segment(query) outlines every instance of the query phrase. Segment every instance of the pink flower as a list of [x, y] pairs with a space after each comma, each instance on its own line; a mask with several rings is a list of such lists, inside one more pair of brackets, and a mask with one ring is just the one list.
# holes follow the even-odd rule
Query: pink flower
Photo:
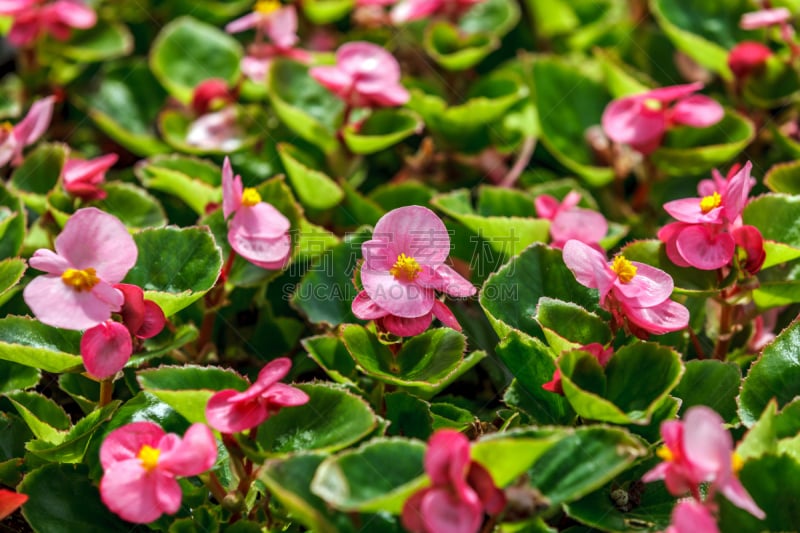
[[279, 1], [273, 0], [257, 0], [254, 11], [227, 24], [225, 30], [229, 33], [238, 33], [254, 28], [259, 34], [267, 36], [276, 47], [283, 49], [290, 49], [298, 42], [297, 29], [297, 15], [294, 5], [282, 7]]
[[457, 297], [467, 297], [476, 294], [476, 288], [445, 263], [450, 251], [450, 240], [448, 232], [441, 220], [429, 209], [419, 206], [406, 206], [391, 211], [382, 217], [375, 226], [372, 239], [362, 244], [363, 264], [360, 271], [360, 278], [364, 289], [355, 299], [352, 306], [353, 313], [359, 318], [366, 320], [380, 320], [385, 329], [399, 336], [411, 336], [426, 330], [434, 315], [445, 324], [457, 330], [461, 329], [455, 318], [446, 306], [436, 298], [436, 290]]
[[733, 451], [733, 442], [729, 432], [724, 429], [721, 417], [713, 410], [704, 406], [694, 406], [687, 411], [683, 421], [668, 421], [661, 424], [661, 434], [665, 442], [656, 454], [665, 461], [645, 474], [642, 479], [645, 483], [663, 479], [667, 489], [673, 496], [681, 496], [690, 492], [697, 501], [701, 501], [700, 490], [700, 483], [710, 483], [707, 497], [708, 501], [712, 501], [714, 492], [718, 490], [732, 503], [760, 519], [765, 518], [765, 513], [755, 503], [736, 477], [736, 473], [742, 467], [742, 461]]
[[765, 9], [743, 14], [740, 21], [740, 28], [747, 30], [753, 30], [776, 25], [781, 25], [787, 23], [792, 17], [791, 13], [788, 8], [780, 7], [781, 8]]
[[716, 521], [707, 506], [695, 500], [686, 500], [678, 502], [673, 510], [671, 518], [671, 523], [664, 533], [719, 533]]
[[125, 300], [120, 312], [123, 323], [131, 335], [141, 339], [147, 339], [153, 337], [161, 332], [166, 323], [166, 319], [163, 311], [157, 303], [144, 299], [144, 293], [142, 289], [135, 285], [118, 283], [113, 286], [123, 293]]
[[703, 180], [698, 187], [700, 194], [709, 193], [701, 198], [690, 198], [675, 200], [664, 204], [664, 209], [679, 221], [665, 225], [658, 233], [658, 238], [664, 242], [667, 255], [673, 263], [684, 268], [690, 266], [704, 270], [716, 270], [731, 263], [737, 243], [749, 254], [744, 268], [752, 273], [759, 269], [765, 258], [763, 239], [757, 228], [741, 225], [741, 215], [754, 182], [750, 175], [752, 164], [748, 161], [743, 168], [725, 180], [714, 170], [713, 180]]
[[36, 142], [46, 131], [51, 121], [55, 99], [53, 95], [34, 102], [24, 119], [14, 126], [7, 123], [0, 125], [0, 169], [10, 162], [16, 167], [23, 161], [22, 152], [24, 148]]
[[274, 59], [282, 57], [290, 59], [299, 62], [306, 63], [313, 57], [307, 51], [297, 48], [282, 48], [270, 43], [254, 43], [248, 46], [246, 56], [241, 60], [240, 69], [245, 76], [255, 83], [262, 83], [266, 81], [269, 69]]
[[237, 433], [257, 426], [280, 411], [282, 407], [287, 407], [303, 405], [309, 401], [308, 395], [301, 390], [279, 382], [291, 369], [291, 361], [287, 358], [279, 358], [272, 361], [262, 368], [255, 383], [244, 392], [228, 389], [217, 392], [210, 398], [206, 408], [206, 417], [210, 426], [223, 433], [230, 434]]
[[113, 153], [89, 160], [71, 158], [65, 163], [62, 174], [64, 188], [69, 194], [87, 201], [103, 199], [108, 195], [100, 188], [100, 184], [104, 181], [106, 172], [118, 161], [118, 155]]
[[567, 266], [574, 274], [578, 282], [585, 286], [598, 289], [600, 294], [600, 306], [612, 313], [613, 318], [612, 325], [615, 329], [626, 323], [630, 331], [639, 337], [646, 337], [648, 333], [661, 334], [682, 329], [688, 326], [689, 312], [685, 307], [669, 299], [674, 285], [671, 277], [663, 271], [642, 263], [630, 261], [620, 254], [610, 264], [602, 253], [577, 240], [571, 240], [566, 243], [563, 250], [563, 259]]
[[23, 295], [26, 303], [41, 322], [56, 327], [78, 330], [87, 329], [107, 321], [111, 316], [111, 312], [119, 312], [124, 302], [123, 293], [112, 285], [121, 281], [136, 262], [138, 251], [134, 241], [123, 224], [115, 217], [94, 208], [85, 208], [77, 211], [66, 223], [62, 232], [55, 240], [55, 252], [47, 249], [38, 249], [28, 262], [32, 267], [48, 273], [31, 281], [24, 290]]
[[230, 106], [217, 111], [204, 114], [192, 121], [187, 128], [186, 143], [202, 150], [232, 152], [241, 148], [243, 143], [242, 138], [244, 134], [239, 124], [239, 115], [236, 107]]
[[759, 42], [745, 41], [736, 45], [730, 52], [728, 56], [728, 66], [736, 78], [742, 79], [758, 71], [764, 67], [767, 61], [773, 54], [771, 49]]
[[561, 202], [549, 195], [541, 195], [534, 200], [538, 216], [551, 221], [550, 232], [552, 240], [551, 247], [561, 249], [568, 240], [575, 239], [590, 245], [601, 251], [598, 243], [606, 235], [608, 228], [607, 220], [599, 212], [576, 207], [581, 198], [580, 192], [571, 191]]
[[413, 533], [477, 533], [482, 523], [484, 513], [499, 514], [506, 505], [505, 495], [494, 483], [488, 471], [481, 465], [470, 459], [470, 443], [464, 435], [452, 430], [439, 430], [431, 438], [424, 458], [425, 470], [431, 480], [432, 485], [415, 493], [405, 502], [402, 512], [402, 525]]
[[28, 495], [19, 493], [5, 489], [0, 489], [0, 521], [12, 514], [22, 505], [28, 500]]
[[131, 336], [125, 326], [112, 320], [108, 320], [86, 330], [81, 338], [80, 349], [84, 365], [88, 373], [98, 379], [106, 379], [113, 376], [124, 367], [130, 358], [133, 348]]
[[350, 107], [375, 107], [398, 106], [407, 102], [410, 97], [409, 93], [400, 83], [401, 72], [397, 60], [388, 52], [380, 46], [365, 42], [350, 42], [337, 49], [335, 66], [320, 66], [310, 69], [310, 75], [320, 83], [347, 103]]
[[155, 520], [165, 513], [174, 514], [180, 508], [182, 497], [181, 487], [175, 478], [179, 476], [194, 476], [209, 470], [215, 463], [217, 456], [216, 442], [210, 429], [202, 424], [192, 424], [182, 438], [175, 434], [166, 434], [162, 428], [151, 422], [134, 422], [114, 430], [105, 439], [100, 450], [100, 459], [104, 472], [100, 485], [101, 498], [107, 507], [126, 521], [145, 524]]
[[233, 171], [228, 157], [224, 161], [222, 176], [223, 198], [223, 214], [226, 219], [233, 215], [229, 223], [228, 241], [234, 251], [248, 261], [264, 269], [276, 270], [284, 267], [290, 258], [291, 242], [289, 234], [290, 224], [288, 219], [270, 204], [262, 201], [258, 192], [253, 188], [243, 188], [241, 176], [233, 176]]
[[710, 126], [720, 121], [725, 114], [721, 105], [709, 97], [692, 94], [703, 88], [703, 84], [698, 82], [690, 84], [672, 86], [656, 89], [643, 93], [614, 100], [606, 108], [602, 117], [602, 126], [609, 138], [618, 143], [630, 145], [633, 149], [647, 155], [659, 147], [666, 131], [673, 126], [686, 125], [698, 128]]
[[77, 0], [57, 0], [50, 2], [43, 0], [4, 0], [0, 5], [0, 15], [11, 16], [14, 20], [8, 35], [9, 42], [16, 46], [27, 46], [31, 44], [42, 34], [47, 33], [59, 40], [65, 40], [69, 37], [71, 28], [87, 29], [93, 27], [96, 23], [96, 15], [94, 11], [83, 3]]
[[456, 19], [473, 6], [484, 0], [401, 0], [392, 10], [390, 15], [391, 19], [394, 24], [400, 24], [429, 17], [436, 15], [441, 15], [452, 19]]
[[[606, 348], [602, 345], [598, 343], [591, 343], [575, 350], [587, 352], [594, 356], [602, 367], [606, 366], [614, 354], [613, 347]], [[556, 367], [551, 381], [543, 384], [542, 389], [555, 393], [563, 395], [563, 390], [560, 370]]]
[[218, 109], [220, 104], [224, 105], [234, 103], [237, 98], [236, 91], [229, 88], [227, 81], [219, 78], [210, 78], [202, 82], [195, 87], [192, 98], [191, 105], [194, 112], [198, 115], [202, 115], [214, 109]]

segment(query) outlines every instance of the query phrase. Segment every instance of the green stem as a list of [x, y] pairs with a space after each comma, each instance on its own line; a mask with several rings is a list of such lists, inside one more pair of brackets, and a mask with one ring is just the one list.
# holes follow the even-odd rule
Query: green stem
[[226, 496], [227, 492], [213, 471], [208, 472], [200, 475], [200, 478], [212, 494], [217, 501], [221, 503]]
[[722, 302], [722, 307], [720, 312], [719, 331], [716, 345], [714, 350], [713, 357], [716, 359], [724, 361], [727, 357], [728, 349], [731, 338], [731, 331], [733, 311], [733, 307], [726, 302]]
[[113, 394], [113, 378], [108, 378], [100, 381], [100, 392], [98, 404], [98, 407], [102, 407], [109, 404], [111, 402]]

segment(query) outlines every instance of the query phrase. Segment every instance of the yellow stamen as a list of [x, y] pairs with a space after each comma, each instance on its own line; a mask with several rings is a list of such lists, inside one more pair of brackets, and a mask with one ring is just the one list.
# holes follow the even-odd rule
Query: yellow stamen
[[254, 11], [263, 15], [267, 15], [281, 8], [281, 2], [274, 0], [260, 0], [255, 3]]
[[722, 201], [721, 197], [716, 191], [712, 195], [706, 196], [702, 198], [700, 202], [700, 207], [703, 214], [707, 213], [713, 209], [719, 207]]
[[614, 258], [611, 268], [617, 275], [619, 280], [624, 284], [628, 283], [637, 275], [637, 267], [634, 265], [622, 255], [619, 255]]
[[744, 461], [739, 454], [734, 452], [731, 457], [731, 464], [732, 470], [734, 474], [738, 474], [744, 465]]
[[6, 121], [1, 124], [0, 125], [0, 129], [1, 129], [7, 132], [11, 132], [13, 130], [13, 126], [10, 122]]
[[403, 253], [401, 253], [398, 257], [396, 262], [389, 272], [398, 280], [412, 281], [417, 278], [422, 269], [418, 262], [412, 257], [410, 257]]
[[83, 270], [71, 269], [71, 268], [64, 271], [61, 276], [63, 282], [67, 285], [72, 287], [79, 292], [92, 290], [91, 289], [100, 281], [96, 274], [95, 268], [88, 268]]
[[656, 455], [664, 461], [669, 462], [673, 461], [675, 459], [674, 455], [670, 449], [666, 446], [661, 446], [656, 450]]
[[243, 206], [251, 207], [261, 202], [262, 198], [256, 189], [252, 188], [245, 188], [243, 192], [241, 201]]
[[659, 111], [662, 109], [662, 105], [660, 101], [652, 98], [644, 99], [643, 105], [648, 109], [654, 111]]
[[137, 457], [141, 462], [142, 467], [148, 472], [152, 471], [157, 466], [160, 454], [160, 450], [156, 448], [153, 448], [148, 445], [143, 445], [139, 452]]

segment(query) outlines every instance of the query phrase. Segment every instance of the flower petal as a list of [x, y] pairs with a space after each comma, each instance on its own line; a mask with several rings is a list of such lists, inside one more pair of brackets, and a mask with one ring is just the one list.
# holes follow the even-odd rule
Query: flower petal
[[708, 507], [701, 502], [693, 500], [679, 501], [673, 510], [671, 518], [671, 524], [664, 533], [720, 533], [716, 522]]
[[20, 148], [34, 143], [45, 133], [51, 122], [55, 100], [55, 96], [50, 96], [34, 102], [24, 119], [17, 124], [13, 129], [14, 135], [19, 143]]
[[167, 448], [161, 447], [161, 452], [158, 464], [158, 468], [178, 476], [193, 476], [209, 470], [215, 463], [217, 456], [217, 445], [213, 433], [209, 427], [199, 422], [191, 425], [182, 438], [177, 441], [177, 446]]
[[423, 287], [416, 283], [397, 280], [390, 272], [369, 271], [362, 267], [361, 274], [361, 279], [364, 289], [372, 301], [391, 314], [406, 318], [416, 318], [430, 313], [432, 308], [435, 294], [433, 289]]
[[63, 272], [72, 267], [72, 265], [64, 258], [52, 251], [47, 249], [37, 249], [29, 260], [29, 265], [34, 268], [52, 274], [60, 276]]
[[642, 98], [638, 96], [631, 96], [612, 101], [605, 109], [602, 116], [602, 126], [609, 138], [618, 143], [642, 146], [657, 143], [663, 136], [667, 123], [663, 112], [645, 112]]
[[278, 270], [284, 267], [289, 259], [291, 248], [291, 240], [289, 235], [285, 234], [275, 238], [267, 238], [255, 237], [250, 234], [242, 227], [232, 222], [228, 234], [228, 241], [234, 251], [248, 261], [262, 268], [270, 270]]
[[631, 262], [637, 269], [636, 275], [627, 283], [615, 282], [613, 290], [618, 296], [622, 295], [634, 305], [638, 307], [648, 307], [659, 304], [670, 296], [674, 287], [672, 277], [665, 272], [652, 266], [635, 261]]
[[427, 493], [421, 503], [421, 510], [424, 522], [428, 531], [439, 533], [477, 533], [483, 520], [483, 514], [480, 504], [476, 501], [466, 501], [456, 498], [452, 493], [445, 489], [434, 488]]
[[239, 207], [236, 212], [232, 221], [232, 225], [239, 227], [251, 237], [255, 238], [274, 239], [282, 236], [289, 231], [291, 224], [287, 218], [271, 204], [264, 202], [260, 202], [255, 205]]
[[431, 268], [425, 268], [418, 278], [417, 282], [424, 287], [430, 287], [454, 297], [467, 297], [474, 296], [477, 292], [476, 287], [445, 263]]
[[418, 335], [428, 329], [432, 320], [432, 313], [428, 313], [419, 317], [411, 318], [405, 318], [390, 314], [378, 319], [382, 327], [394, 335], [401, 337], [410, 337]]
[[64, 284], [60, 276], [46, 275], [34, 279], [24, 288], [23, 297], [26, 303], [38, 320], [50, 326], [76, 330], [86, 330], [109, 319], [113, 310], [119, 309], [97, 298], [93, 292], [79, 292]]
[[566, 265], [572, 272], [579, 283], [587, 287], [599, 289], [602, 302], [606, 295], [611, 288], [616, 276], [609, 267], [603, 254], [590, 246], [577, 240], [570, 240], [563, 247], [563, 259]]
[[81, 338], [80, 349], [84, 364], [89, 374], [99, 379], [105, 379], [114, 375], [123, 368], [131, 356], [133, 347], [130, 333], [127, 328], [120, 323], [109, 320], [87, 330]]
[[701, 198], [683, 198], [665, 203], [663, 207], [670, 215], [679, 221], [692, 224], [703, 223], [722, 223], [722, 217], [725, 210], [720, 206], [712, 209], [705, 214], [701, 208]]
[[148, 475], [138, 458], [114, 463], [105, 468], [105, 472], [100, 483], [100, 493], [103, 503], [113, 512], [128, 522], [145, 524], [154, 521], [163, 514], [159, 501], [157, 476]]
[[424, 460], [425, 470], [434, 485], [448, 485], [463, 481], [466, 477], [470, 461], [470, 444], [466, 436], [456, 430], [439, 430], [430, 438]]
[[759, 507], [738, 479], [734, 475], [730, 475], [722, 484], [719, 488], [721, 492], [731, 503], [744, 510], [756, 517], [763, 520], [766, 516], [765, 512]]
[[729, 233], [719, 233], [715, 235], [705, 226], [693, 225], [687, 227], [680, 232], [676, 239], [676, 247], [681, 256], [691, 265], [702, 270], [715, 270], [729, 264], [732, 260], [735, 252], [735, 242]]
[[439, 217], [430, 209], [420, 206], [413, 205], [395, 209], [384, 215], [377, 223], [374, 229], [374, 239], [379, 235], [389, 236], [383, 240], [388, 240], [398, 253], [403, 253], [417, 260], [420, 265], [436, 266], [444, 262], [450, 253], [450, 237], [447, 229]]
[[678, 101], [670, 111], [669, 116], [672, 123], [691, 126], [697, 128], [703, 128], [716, 124], [721, 121], [725, 113], [723, 107], [715, 100], [703, 95], [692, 95]]
[[256, 399], [238, 402], [230, 400], [239, 393], [232, 389], [227, 389], [218, 392], [212, 396], [206, 406], [205, 414], [209, 425], [220, 432], [228, 434], [237, 433], [255, 427], [268, 418], [268, 412]]
[[689, 316], [689, 312], [687, 308], [680, 304], [668, 299], [659, 305], [647, 308], [638, 308], [628, 307], [623, 302], [623, 310], [627, 318], [636, 325], [650, 333], [658, 335], [683, 329], [688, 326]]
[[604, 238], [608, 230], [608, 225], [604, 216], [596, 211], [576, 207], [567, 210], [563, 210], [558, 213], [552, 221], [550, 228], [550, 233], [554, 241], [565, 242], [572, 239], [576, 239], [587, 244], [592, 244], [597, 243]]
[[366, 291], [361, 291], [355, 298], [351, 307], [353, 314], [358, 318], [364, 320], [372, 320], [384, 317], [389, 313], [383, 309], [370, 299]]
[[462, 331], [462, 329], [456, 318], [450, 309], [442, 302], [437, 299], [434, 303], [432, 310], [434, 316], [444, 325], [458, 331]]
[[2, 520], [13, 513], [28, 500], [28, 495], [4, 489], [0, 489], [0, 520]]
[[232, 168], [229, 157], [226, 157], [223, 163], [222, 176], [223, 204], [223, 216], [226, 219], [241, 206], [241, 200], [243, 192], [243, 188], [241, 179], [238, 175], [234, 177]]
[[156, 448], [159, 442], [165, 434], [164, 430], [157, 424], [147, 421], [128, 423], [112, 431], [105, 438], [100, 449], [100, 462], [104, 469], [108, 469], [114, 463], [136, 458], [141, 449], [145, 445]]

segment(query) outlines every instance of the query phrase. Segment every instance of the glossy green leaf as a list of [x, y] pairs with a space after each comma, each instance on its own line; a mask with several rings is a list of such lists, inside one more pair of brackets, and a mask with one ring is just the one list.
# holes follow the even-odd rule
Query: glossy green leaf
[[212, 78], [221, 78], [233, 86], [239, 73], [239, 62], [243, 55], [242, 46], [234, 39], [221, 29], [187, 16], [175, 19], [164, 26], [153, 42], [149, 61], [152, 72], [171, 95], [185, 103], [190, 101], [194, 89], [200, 82]]
[[39, 370], [35, 368], [7, 361], [0, 360], [0, 393], [5, 393], [32, 388], [38, 384], [41, 374]]
[[167, 143], [174, 149], [187, 154], [203, 154], [224, 155], [252, 148], [259, 140], [263, 132], [263, 124], [267, 119], [260, 106], [234, 106], [232, 117], [224, 116], [225, 120], [232, 120], [234, 123], [224, 141], [216, 145], [200, 145], [190, 142], [190, 137], [196, 117], [182, 110], [165, 110], [159, 114], [158, 121], [159, 130]]
[[800, 196], [796, 195], [792, 196], [784, 194], [765, 194], [750, 201], [743, 212], [743, 222], [758, 228], [765, 240], [787, 244], [795, 248], [800, 248], [800, 224], [796, 223], [800, 215]]
[[319, 25], [326, 24], [337, 21], [341, 19], [351, 12], [355, 4], [354, 0], [308, 0], [302, 3], [303, 12], [313, 24]]
[[168, 404], [149, 392], [140, 392], [124, 403], [114, 414], [111, 420], [103, 430], [106, 435], [115, 429], [133, 422], [148, 421], [158, 424], [167, 432], [183, 435], [190, 425], [188, 421]]
[[69, 151], [68, 146], [61, 144], [41, 144], [35, 148], [13, 172], [9, 183], [13, 190], [20, 192], [24, 201], [35, 210], [42, 212], [45, 205], [44, 196], [56, 187]]
[[344, 197], [344, 193], [337, 183], [324, 173], [314, 168], [313, 164], [308, 164], [309, 158], [298, 148], [289, 144], [281, 143], [278, 147], [278, 151], [292, 187], [301, 203], [306, 206], [313, 209], [329, 209], [339, 203]]
[[772, 166], [764, 177], [764, 184], [772, 191], [778, 193], [782, 193], [795, 195], [800, 194], [800, 161], [792, 161], [794, 162], [780, 163]]
[[343, 137], [347, 146], [354, 154], [371, 154], [391, 147], [422, 129], [423, 124], [415, 113], [402, 109], [380, 109], [370, 114], [359, 126], [357, 131], [352, 124], [344, 128]]
[[556, 431], [538, 437], [522, 434], [517, 435], [512, 432], [490, 434], [479, 439], [471, 445], [470, 454], [472, 459], [485, 467], [492, 477], [496, 485], [501, 488], [515, 481], [522, 475], [545, 453], [555, 445], [556, 445], [563, 436]]
[[[138, 250], [137, 264], [129, 271], [124, 281], [142, 287], [145, 291], [145, 298], [152, 300], [160, 305], [166, 316], [172, 315], [200, 298], [214, 286], [222, 266], [222, 255], [209, 230], [201, 227], [180, 228], [169, 226], [156, 229], [146, 229], [134, 235]], [[164, 250], [169, 250], [170, 254], [165, 254]]]
[[326, 373], [333, 381], [347, 385], [354, 385], [357, 378], [356, 366], [344, 343], [340, 338], [333, 335], [320, 335], [303, 339], [301, 344], [308, 351], [309, 355]]
[[44, 440], [29, 441], [25, 448], [38, 457], [51, 462], [66, 463], [78, 463], [82, 462], [91, 438], [95, 433], [112, 415], [120, 405], [120, 401], [114, 401], [90, 413], [73, 426], [59, 442], [48, 442]]
[[457, 27], [446, 21], [438, 21], [427, 26], [423, 41], [423, 46], [427, 54], [431, 56], [434, 60], [447, 70], [456, 71], [464, 70], [475, 66], [500, 45], [499, 39], [490, 33], [484, 32], [466, 34], [460, 31]]
[[578, 305], [550, 298], [542, 297], [539, 302], [536, 313], [536, 319], [542, 327], [555, 332], [567, 340], [583, 345], [594, 343], [607, 344], [611, 341], [611, 332], [606, 321], [593, 313], [587, 311]]
[[737, 365], [716, 360], [694, 360], [686, 363], [686, 372], [672, 394], [682, 400], [680, 413], [684, 414], [687, 409], [696, 405], [705, 405], [715, 410], [727, 421], [733, 421], [736, 416], [736, 405], [735, 401], [741, 382], [741, 371]]
[[754, 424], [770, 401], [774, 398], [779, 408], [793, 400], [800, 392], [800, 325], [800, 321], [796, 321], [779, 334], [773, 342], [763, 349], [761, 355], [751, 367], [742, 385], [738, 401], [739, 405], [739, 417], [748, 428]]
[[66, 435], [67, 431], [71, 426], [71, 421], [63, 409], [52, 400], [38, 393], [19, 391], [6, 395], [36, 438], [55, 444], [62, 443]]
[[27, 267], [27, 265], [23, 259], [17, 258], [10, 258], [0, 261], [0, 295], [4, 294], [19, 283]]
[[107, 193], [107, 197], [96, 204], [98, 208], [118, 218], [128, 227], [134, 229], [149, 227], [164, 226], [167, 222], [166, 215], [159, 201], [152, 196], [146, 191], [134, 185], [120, 182], [104, 185], [103, 190]]
[[382, 415], [391, 423], [386, 433], [391, 436], [403, 436], [427, 441], [433, 431], [434, 416], [431, 411], [431, 404], [411, 394], [399, 391], [387, 393], [384, 397], [386, 412]]
[[24, 209], [22, 201], [12, 194], [3, 183], [0, 183], [0, 259], [4, 259], [14, 257], [18, 254], [22, 245], [26, 230], [26, 213]]
[[134, 42], [133, 36], [124, 24], [109, 23], [104, 21], [89, 29], [83, 30], [74, 30], [69, 40], [65, 43], [57, 43], [58, 53], [78, 62], [88, 62], [105, 61], [128, 55], [133, 49]]
[[40, 369], [48, 372], [59, 373], [81, 365], [83, 361], [79, 355], [73, 355], [80, 353], [79, 345], [81, 336], [80, 332], [53, 328], [33, 319], [15, 316], [8, 316], [0, 320], [0, 359], [5, 360]]
[[784, 104], [790, 103], [800, 90], [800, 75], [795, 68], [779, 55], [775, 54], [769, 58], [758, 72], [744, 79], [744, 98], [759, 107], [767, 109], [774, 108]]
[[[769, 402], [757, 422], [751, 427], [737, 447], [735, 452], [745, 461], [771, 453], [780, 453], [785, 444], [792, 444], [792, 439], [796, 439], [800, 431], [800, 400], [796, 399], [786, 405], [779, 413], [777, 406], [777, 402], [773, 400]], [[800, 459], [800, 448], [792, 445], [792, 449], [786, 449], [786, 453], [790, 454], [796, 459]]]
[[78, 405], [83, 413], [87, 414], [91, 412], [95, 409], [99, 395], [100, 383], [83, 375], [75, 373], [61, 374], [58, 378], [58, 384], [60, 389], [68, 394]]
[[421, 475], [424, 473], [423, 461], [426, 445], [421, 441], [396, 438], [389, 439], [374, 439], [354, 450], [348, 450], [326, 459], [318, 468], [311, 485], [311, 490], [335, 508], [347, 511], [373, 512], [388, 511], [397, 514], [401, 512], [404, 501], [425, 482]]
[[518, 23], [520, 16], [519, 4], [513, 0], [487, 0], [473, 5], [458, 21], [458, 26], [464, 33], [473, 34], [479, 32], [489, 32], [496, 36], [501, 37], [510, 31]]

